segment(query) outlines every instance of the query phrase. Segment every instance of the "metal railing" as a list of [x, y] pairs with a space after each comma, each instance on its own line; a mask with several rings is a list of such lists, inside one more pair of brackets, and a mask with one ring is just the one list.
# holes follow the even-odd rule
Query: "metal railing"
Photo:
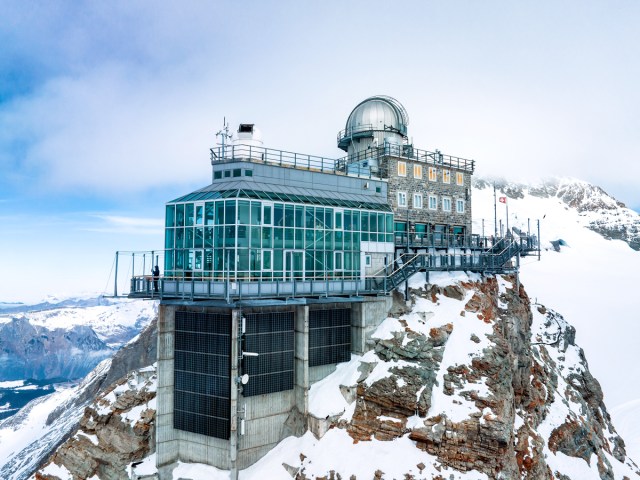
[[255, 163], [261, 163], [307, 170], [329, 173], [342, 173], [336, 170], [336, 160], [324, 157], [273, 149], [246, 144], [237, 144], [235, 145], [227, 145], [215, 147], [210, 149], [211, 155], [211, 162], [247, 161]]
[[384, 146], [368, 149], [341, 158], [336, 161], [337, 170], [347, 171], [348, 166], [371, 159], [379, 160], [385, 156], [389, 156], [407, 159], [425, 163], [431, 165], [451, 168], [473, 173], [475, 166], [475, 161], [454, 156], [444, 154], [438, 151], [434, 152], [419, 149], [407, 144], [385, 144]]
[[[482, 249], [494, 252], [503, 249], [506, 241], [503, 237], [483, 236], [476, 234], [467, 235], [437, 232], [412, 233], [400, 232], [394, 232], [394, 243], [397, 248], [407, 247], [415, 249], [418, 248], [457, 248], [478, 250]], [[516, 235], [519, 242], [523, 243], [523, 249], [526, 254], [537, 250], [537, 240], [535, 236], [523, 234]]]
[[350, 141], [350, 139], [365, 135], [358, 135], [376, 131], [398, 133], [406, 137], [407, 132], [406, 127], [398, 128], [391, 126], [385, 126], [381, 129], [379, 126], [375, 126], [372, 124], [363, 124], [338, 131], [336, 140], [338, 145], [342, 144], [346, 141]]
[[295, 278], [283, 280], [241, 279], [229, 279], [221, 280], [210, 277], [193, 278], [183, 277], [159, 277], [158, 282], [158, 288], [156, 292], [153, 279], [147, 276], [139, 276], [131, 279], [131, 286], [129, 297], [165, 299], [164, 298], [191, 300], [202, 299], [223, 299], [228, 302], [246, 299], [258, 299], [335, 296], [369, 294], [380, 293], [367, 287], [366, 279], [360, 278], [309, 279]]

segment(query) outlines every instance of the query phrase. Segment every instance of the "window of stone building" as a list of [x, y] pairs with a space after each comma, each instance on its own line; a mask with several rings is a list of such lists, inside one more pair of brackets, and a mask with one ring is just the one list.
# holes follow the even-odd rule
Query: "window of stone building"
[[407, 205], [407, 196], [406, 192], [397, 192], [397, 199], [398, 207], [406, 207]]
[[371, 265], [371, 255], [365, 255], [365, 265], [366, 267], [370, 267]]
[[422, 165], [415, 164], [413, 168], [413, 174], [414, 178], [418, 179], [422, 179], [423, 175]]
[[406, 162], [398, 161], [397, 166], [397, 172], [398, 176], [401, 176], [406, 177], [407, 172], [406, 167]]
[[418, 193], [415, 193], [413, 197], [413, 207], [416, 209], [422, 209], [423, 207], [423, 198], [422, 194]]
[[435, 167], [429, 167], [429, 181], [437, 181], [437, 171]]
[[433, 195], [429, 195], [429, 209], [432, 210], [437, 210], [437, 196]]
[[456, 175], [456, 183], [457, 185], [462, 186], [464, 183], [464, 178], [463, 173], [459, 172], [457, 172]]
[[451, 212], [451, 199], [448, 197], [443, 197], [442, 200], [442, 205], [443, 211], [447, 212]]
[[450, 171], [448, 170], [443, 170], [442, 173], [442, 179], [443, 183], [450, 183]]
[[460, 214], [466, 213], [465, 212], [465, 200], [461, 199], [457, 199], [456, 202], [456, 212]]

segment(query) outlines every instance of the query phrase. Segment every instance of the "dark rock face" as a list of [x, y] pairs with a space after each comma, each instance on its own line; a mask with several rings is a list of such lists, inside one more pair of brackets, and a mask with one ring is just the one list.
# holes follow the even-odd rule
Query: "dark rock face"
[[20, 317], [0, 326], [0, 380], [10, 380], [32, 378], [39, 380], [58, 377], [71, 379], [83, 377], [101, 361], [113, 355], [114, 350], [100, 340], [90, 327], [82, 326], [75, 326], [70, 329], [58, 329], [50, 330], [44, 327], [34, 327], [26, 318]]

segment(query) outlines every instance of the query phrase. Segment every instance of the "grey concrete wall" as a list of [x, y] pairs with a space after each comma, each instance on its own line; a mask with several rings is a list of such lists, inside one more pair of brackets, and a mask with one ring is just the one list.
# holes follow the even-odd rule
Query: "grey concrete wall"
[[[177, 439], [173, 427], [173, 420], [174, 350], [175, 308], [160, 303], [158, 317], [158, 340], [157, 353], [158, 357], [157, 364], [158, 377], [156, 423], [156, 439], [157, 467], [163, 467], [177, 461], [179, 452]], [[160, 478], [164, 478], [161, 469]]]
[[372, 197], [372, 201], [386, 200], [387, 194], [387, 184], [385, 179], [365, 178], [340, 174], [328, 173], [313, 171], [297, 168], [265, 164], [247, 161], [226, 162], [214, 163], [213, 170], [251, 169], [253, 173], [251, 177], [244, 176], [232, 178], [224, 178], [213, 180], [212, 187], [219, 183], [234, 181], [258, 182], [279, 185], [287, 185], [304, 188], [334, 192], [364, 195]]
[[[300, 435], [309, 427], [308, 422], [313, 420], [308, 417], [309, 386], [336, 370], [336, 365], [309, 367], [309, 305], [295, 306], [294, 389], [286, 391], [244, 398], [240, 392], [237, 398], [237, 411], [244, 419], [244, 435], [237, 436], [237, 453], [235, 465], [238, 469], [246, 468], [261, 458], [282, 439], [290, 435]], [[178, 461], [205, 463], [224, 469], [232, 469], [233, 441], [225, 440], [173, 429], [174, 350], [175, 320], [176, 306], [161, 304], [159, 311], [158, 334], [158, 404], [156, 422], [156, 437], [157, 463], [160, 480], [170, 479], [171, 466]], [[366, 297], [363, 302], [327, 304], [323, 308], [338, 308], [351, 307], [352, 335], [352, 352], [362, 354], [370, 348], [368, 341], [373, 331], [386, 318], [391, 305], [391, 297]], [[291, 307], [252, 307], [242, 311], [272, 311]], [[220, 312], [220, 308], [197, 307], [199, 311], [208, 310]], [[239, 310], [231, 313], [236, 325], [239, 320]], [[232, 436], [236, 433], [235, 417], [232, 421]], [[323, 426], [318, 424], [313, 429], [319, 433]], [[237, 374], [232, 373], [232, 383]], [[236, 407], [232, 407], [232, 415]]]
[[295, 316], [295, 330], [294, 377], [295, 404], [299, 412], [305, 415], [308, 413], [308, 394], [310, 382], [309, 377], [309, 307], [306, 305], [296, 307]]
[[330, 364], [328, 365], [323, 365], [309, 368], [309, 383], [310, 385], [319, 381], [326, 377], [332, 373], [336, 370], [336, 364]]
[[366, 297], [363, 302], [352, 304], [352, 327], [351, 331], [352, 345], [352, 352], [361, 355], [371, 348], [370, 343], [371, 335], [382, 322], [388, 317], [388, 313], [392, 305], [392, 300], [390, 296], [382, 297]]

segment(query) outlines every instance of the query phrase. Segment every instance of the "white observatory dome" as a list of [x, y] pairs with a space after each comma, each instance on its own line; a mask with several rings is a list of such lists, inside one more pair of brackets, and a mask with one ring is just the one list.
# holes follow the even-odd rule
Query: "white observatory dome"
[[358, 104], [348, 117], [344, 131], [340, 132], [338, 136], [338, 147], [346, 151], [356, 141], [367, 138], [375, 138], [381, 141], [386, 137], [396, 138], [398, 144], [407, 139], [407, 126], [409, 122], [408, 114], [402, 105], [392, 97], [377, 95], [368, 98]]

